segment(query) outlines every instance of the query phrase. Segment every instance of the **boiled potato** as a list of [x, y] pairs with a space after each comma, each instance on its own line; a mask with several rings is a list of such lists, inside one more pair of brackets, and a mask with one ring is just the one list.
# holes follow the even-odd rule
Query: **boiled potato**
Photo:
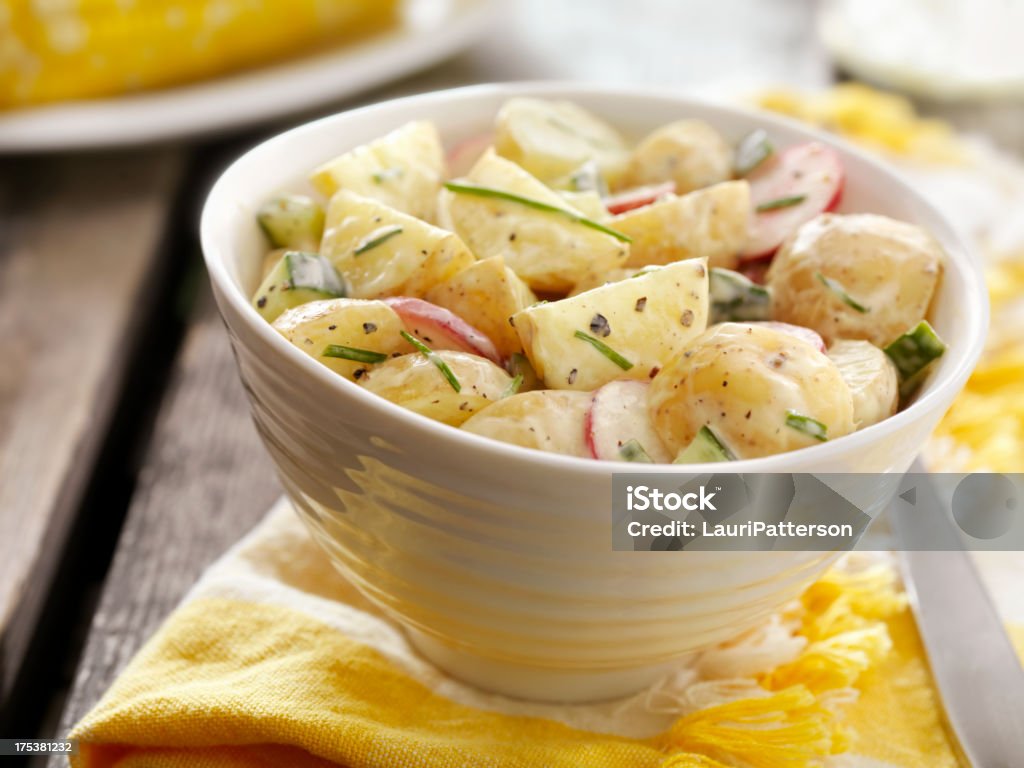
[[[559, 389], [592, 390], [616, 378], [647, 379], [676, 356], [689, 341], [705, 330], [708, 313], [708, 277], [705, 259], [691, 259], [662, 267], [623, 281], [596, 288], [573, 297], [532, 306], [516, 314], [513, 319], [527, 356], [538, 374], [549, 388]], [[595, 341], [619, 356], [618, 364], [595, 345]], [[590, 340], [578, 337], [578, 333], [586, 334]]]
[[766, 284], [773, 292], [773, 314], [775, 319], [815, 329], [828, 343], [837, 339], [864, 339], [882, 348], [926, 316], [942, 273], [944, 253], [937, 241], [920, 227], [873, 214], [824, 214], [805, 224], [786, 241], [775, 256], [767, 275]]
[[592, 402], [592, 394], [587, 392], [541, 390], [517, 394], [499, 401], [466, 421], [462, 426], [464, 430], [512, 444], [544, 451], [590, 458], [592, 455], [586, 443], [585, 421]]
[[834, 343], [827, 351], [827, 355], [837, 366], [853, 397], [853, 416], [855, 428], [860, 429], [879, 422], [896, 413], [899, 401], [899, 380], [896, 368], [884, 352], [869, 342], [856, 340], [841, 340]]
[[445, 171], [444, 153], [438, 132], [433, 123], [416, 120], [368, 144], [360, 146], [317, 168], [309, 179], [316, 189], [330, 199], [338, 190], [345, 189], [382, 202], [390, 207], [429, 222], [435, 221], [437, 196]]
[[505, 263], [503, 257], [497, 256], [475, 262], [456, 274], [447, 281], [436, 286], [427, 293], [426, 299], [453, 312], [493, 341], [501, 356], [505, 358], [523, 350], [521, 340], [510, 322], [510, 318], [519, 311], [537, 302], [537, 298], [529, 288]]
[[[628, 257], [628, 244], [609, 234], [592, 229], [556, 212], [538, 210], [523, 203], [447, 191], [441, 195], [445, 218], [479, 259], [504, 254], [507, 265], [536, 292], [567, 293], [578, 279], [594, 269], [610, 269], [622, 265]], [[560, 196], [514, 163], [488, 151], [478, 161], [465, 181], [469, 184], [504, 191], [578, 214]]]
[[448, 367], [461, 387], [457, 392], [432, 360], [419, 353], [407, 354], [375, 366], [360, 377], [360, 384], [366, 389], [403, 407], [438, 421], [458, 427], [474, 414], [500, 400], [512, 383], [512, 378], [501, 368], [484, 358], [464, 352], [442, 350], [434, 352]]
[[708, 329], [653, 378], [649, 394], [649, 407], [655, 427], [667, 448], [674, 453], [686, 449], [704, 425], [738, 458], [755, 458], [815, 445], [820, 440], [812, 434], [816, 422], [824, 429], [820, 437], [831, 440], [854, 431], [852, 396], [835, 363], [808, 342], [775, 328], [726, 322]]
[[594, 191], [560, 191], [559, 195], [575, 210], [579, 211], [585, 216], [597, 222], [605, 222], [611, 217], [599, 194]]
[[394, 295], [422, 297], [432, 288], [475, 262], [474, 257], [458, 236], [389, 207], [375, 200], [342, 190], [333, 197], [329, 207], [321, 254], [330, 260], [344, 277], [351, 296], [358, 298], [379, 298]]
[[733, 172], [733, 150], [714, 128], [701, 120], [687, 119], [666, 125], [649, 134], [633, 152], [622, 184], [627, 187], [674, 181], [678, 195], [731, 179]]
[[411, 352], [414, 348], [399, 335], [405, 328], [401, 318], [384, 302], [342, 298], [310, 302], [285, 311], [274, 321], [273, 326], [291, 343], [312, 357], [346, 378], [355, 380], [374, 364], [323, 355], [330, 344], [375, 354], [392, 355]]
[[514, 98], [506, 102], [498, 114], [496, 124], [495, 146], [499, 154], [518, 164], [544, 182], [551, 182], [572, 172], [587, 161], [593, 161], [606, 181], [612, 185], [621, 177], [629, 158], [627, 146], [615, 129], [586, 110], [570, 102], [545, 100], [532, 98]]
[[712, 267], [734, 268], [738, 263], [738, 254], [746, 242], [751, 207], [749, 184], [745, 181], [728, 181], [681, 196], [674, 196], [614, 217], [608, 225], [632, 237], [627, 265], [637, 267], [655, 264], [664, 264], [704, 255]]
[[630, 268], [618, 268], [606, 271], [589, 273], [582, 278], [568, 295], [570, 298], [590, 290], [636, 276], [642, 271], [636, 267]]

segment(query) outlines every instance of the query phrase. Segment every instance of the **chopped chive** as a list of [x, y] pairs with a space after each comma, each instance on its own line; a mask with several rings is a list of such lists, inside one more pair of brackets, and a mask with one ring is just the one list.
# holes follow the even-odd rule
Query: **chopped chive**
[[888, 345], [883, 350], [892, 361], [904, 380], [909, 380], [921, 371], [934, 360], [943, 355], [946, 349], [945, 344], [926, 320], [922, 320], [917, 325], [900, 336]]
[[709, 286], [712, 322], [762, 320], [768, 320], [771, 312], [771, 295], [768, 289], [754, 283], [740, 273], [725, 269], [712, 267], [710, 271]]
[[340, 345], [331, 344], [326, 346], [321, 355], [324, 357], [338, 358], [357, 362], [368, 363], [379, 363], [388, 359], [388, 355], [383, 353], [357, 348]]
[[631, 243], [633, 239], [625, 234], [612, 229], [572, 211], [534, 199], [522, 196], [506, 191], [493, 188], [458, 182], [445, 182], [444, 187], [452, 192], [480, 197], [504, 200], [517, 203], [540, 211], [559, 214], [574, 222], [608, 235], [622, 242]]
[[858, 312], [863, 314], [869, 312], [870, 308], [860, 303], [851, 297], [846, 291], [843, 285], [838, 281], [825, 276], [821, 272], [817, 272], [816, 277], [824, 286], [834, 293], [846, 304]]
[[388, 180], [400, 178], [404, 172], [404, 168], [397, 166], [391, 167], [382, 170], [376, 171], [372, 174], [372, 178], [376, 184], [382, 184]]
[[700, 428], [691, 443], [679, 453], [673, 463], [678, 464], [705, 463], [736, 460], [736, 456], [709, 427], [705, 425]]
[[380, 234], [361, 243], [353, 252], [356, 256], [360, 255], [382, 244], [393, 237], [403, 232], [403, 228], [397, 225], [387, 229]]
[[436, 366], [448, 382], [457, 393], [461, 391], [461, 385], [448, 365], [439, 355], [424, 344], [416, 337], [404, 330], [402, 330], [400, 335], [412, 345], [427, 359]]
[[655, 463], [649, 454], [645, 450], [640, 442], [635, 439], [631, 439], [620, 447], [619, 452], [620, 457], [625, 461], [641, 463]]
[[767, 212], [790, 207], [798, 205], [806, 200], [806, 195], [801, 194], [773, 199], [757, 205], [755, 209], [758, 212]]
[[623, 370], [628, 370], [633, 367], [633, 363], [628, 360], [617, 352], [598, 339], [582, 331], [577, 330], [574, 335], [577, 339], [582, 340], [590, 344], [613, 363]]
[[811, 437], [819, 441], [824, 442], [828, 440], [827, 433], [827, 425], [811, 417], [803, 415], [789, 409], [786, 418], [786, 425]]
[[736, 151], [735, 171], [738, 176], [746, 176], [758, 167], [774, 153], [774, 147], [763, 129], [758, 129], [745, 136], [740, 142]]
[[524, 375], [519, 372], [512, 380], [508, 386], [503, 392], [500, 399], [510, 397], [518, 393], [524, 381]]

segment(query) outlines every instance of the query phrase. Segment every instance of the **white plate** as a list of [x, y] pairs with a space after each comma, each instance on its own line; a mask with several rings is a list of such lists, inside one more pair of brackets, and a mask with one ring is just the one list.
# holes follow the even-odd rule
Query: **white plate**
[[1024, 56], [1019, 40], [1024, 17], [1024, 4], [1001, 0], [828, 0], [822, 7], [818, 20], [819, 33], [826, 47], [840, 65], [854, 75], [875, 83], [892, 86], [914, 95], [941, 101], [995, 101], [1024, 99]]
[[114, 98], [64, 103], [0, 113], [0, 153], [77, 149], [143, 144], [231, 129], [286, 115], [345, 98], [437, 62], [470, 44], [486, 26], [497, 6], [497, 0], [404, 0], [399, 26], [365, 41], [325, 53], [196, 84]]

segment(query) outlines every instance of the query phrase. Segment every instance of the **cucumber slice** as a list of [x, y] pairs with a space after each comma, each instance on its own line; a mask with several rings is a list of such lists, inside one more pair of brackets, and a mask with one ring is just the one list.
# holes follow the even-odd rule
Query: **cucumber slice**
[[315, 200], [302, 195], [284, 194], [271, 199], [261, 207], [257, 214], [257, 220], [273, 247], [294, 249], [304, 251], [318, 251], [323, 233], [325, 217], [323, 209]]
[[883, 349], [892, 361], [900, 375], [900, 396], [905, 399], [914, 393], [924, 378], [926, 368], [935, 360], [942, 356], [946, 349], [946, 345], [926, 320], [922, 320], [915, 326], [900, 336]]
[[678, 464], [709, 463], [735, 460], [735, 456], [729, 448], [722, 443], [709, 427], [703, 425], [689, 446], [681, 451], [673, 463]]
[[640, 463], [654, 463], [654, 461], [641, 444], [635, 439], [631, 439], [622, 445], [619, 451], [620, 458], [625, 461]]
[[753, 282], [738, 272], [721, 268], [711, 268], [709, 278], [710, 306], [710, 324], [731, 321], [758, 321], [771, 319], [771, 294], [768, 289]]
[[344, 282], [329, 260], [317, 254], [288, 250], [269, 273], [253, 297], [253, 305], [268, 322], [272, 322], [287, 309], [316, 300], [345, 297]]

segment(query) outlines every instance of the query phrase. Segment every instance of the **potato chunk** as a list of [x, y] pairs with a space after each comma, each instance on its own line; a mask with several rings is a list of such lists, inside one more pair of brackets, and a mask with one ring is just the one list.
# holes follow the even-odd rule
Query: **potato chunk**
[[810, 446], [820, 441], [809, 428], [817, 422], [825, 429], [822, 437], [831, 440], [854, 431], [852, 396], [835, 363], [808, 342], [785, 332], [770, 327], [726, 322], [710, 328], [656, 375], [649, 391], [649, 406], [656, 429], [668, 449], [675, 453], [687, 448], [704, 425], [739, 459], [761, 457]]
[[733, 150], [715, 129], [703, 121], [690, 119], [668, 124], [649, 134], [633, 152], [623, 183], [627, 187], [674, 181], [677, 193], [681, 194], [731, 179], [733, 171]]
[[394, 295], [422, 297], [432, 288], [475, 262], [474, 257], [458, 236], [403, 213], [375, 200], [342, 190], [333, 197], [329, 207], [321, 254], [332, 262], [345, 279], [350, 295], [357, 298], [379, 298]]
[[614, 217], [608, 225], [632, 237], [628, 266], [638, 267], [653, 264], [663, 264], [700, 256], [707, 257], [710, 266], [733, 269], [737, 264], [739, 253], [746, 241], [751, 207], [749, 184], [745, 181], [728, 181], [678, 197], [674, 196]]
[[[628, 257], [628, 244], [608, 234], [589, 228], [558, 213], [538, 210], [522, 203], [447, 191], [442, 194], [443, 216], [478, 258], [504, 255], [507, 265], [535, 291], [564, 293], [570, 290], [575, 282], [593, 269], [610, 269], [622, 265]], [[466, 183], [508, 192], [579, 214], [566, 203], [564, 199], [517, 165], [489, 151], [482, 156], [466, 179]]]
[[585, 421], [592, 402], [592, 394], [585, 392], [540, 390], [518, 394], [504, 399], [473, 416], [461, 426], [464, 430], [505, 442], [529, 448], [580, 457], [592, 458], [585, 436]]
[[291, 343], [307, 354], [346, 378], [354, 379], [375, 364], [323, 355], [330, 344], [381, 355], [403, 354], [412, 351], [413, 347], [400, 336], [405, 327], [396, 312], [382, 302], [341, 298], [310, 302], [285, 311], [274, 321], [273, 326]]
[[366, 389], [403, 407], [438, 421], [454, 426], [459, 426], [477, 412], [500, 400], [513, 381], [504, 370], [484, 358], [464, 352], [442, 350], [435, 353], [449, 368], [461, 387], [457, 392], [434, 363], [419, 353], [403, 355], [376, 366], [360, 377], [360, 384]]
[[472, 264], [429, 291], [426, 297], [428, 301], [446, 308], [466, 321], [493, 341], [501, 356], [507, 358], [514, 353], [523, 351], [521, 340], [510, 322], [512, 315], [537, 302], [537, 298], [529, 288], [505, 263], [503, 257], [495, 256]]
[[773, 315], [775, 319], [813, 328], [829, 343], [837, 339], [864, 339], [882, 348], [926, 316], [943, 270], [944, 253], [937, 241], [920, 227], [873, 214], [824, 214], [805, 224], [785, 242], [776, 255], [767, 274], [766, 284], [773, 292]]
[[[532, 306], [516, 314], [513, 319], [528, 358], [547, 387], [559, 389], [592, 390], [616, 378], [647, 379], [676, 356], [688, 342], [706, 329], [708, 310], [708, 277], [705, 259], [692, 259], [652, 270], [639, 276], [601, 287], [561, 300]], [[619, 355], [619, 363], [598, 348], [594, 341]]]
[[326, 163], [315, 170], [309, 179], [315, 188], [329, 198], [342, 188], [382, 202], [391, 207], [415, 217], [431, 222], [436, 221], [436, 199], [445, 171], [444, 153], [438, 132], [433, 123], [416, 120], [368, 144], [360, 146]]
[[855, 428], [859, 430], [888, 418], [897, 411], [899, 400], [899, 379], [897, 371], [889, 357], [881, 350], [867, 341], [849, 340], [839, 340], [828, 349], [827, 354], [837, 366], [853, 397], [853, 415]]
[[629, 157], [626, 144], [614, 128], [583, 108], [570, 102], [514, 97], [505, 103], [497, 116], [495, 142], [496, 152], [521, 166], [546, 184], [569, 174], [588, 161], [593, 161], [607, 183], [613, 184], [621, 177]]

